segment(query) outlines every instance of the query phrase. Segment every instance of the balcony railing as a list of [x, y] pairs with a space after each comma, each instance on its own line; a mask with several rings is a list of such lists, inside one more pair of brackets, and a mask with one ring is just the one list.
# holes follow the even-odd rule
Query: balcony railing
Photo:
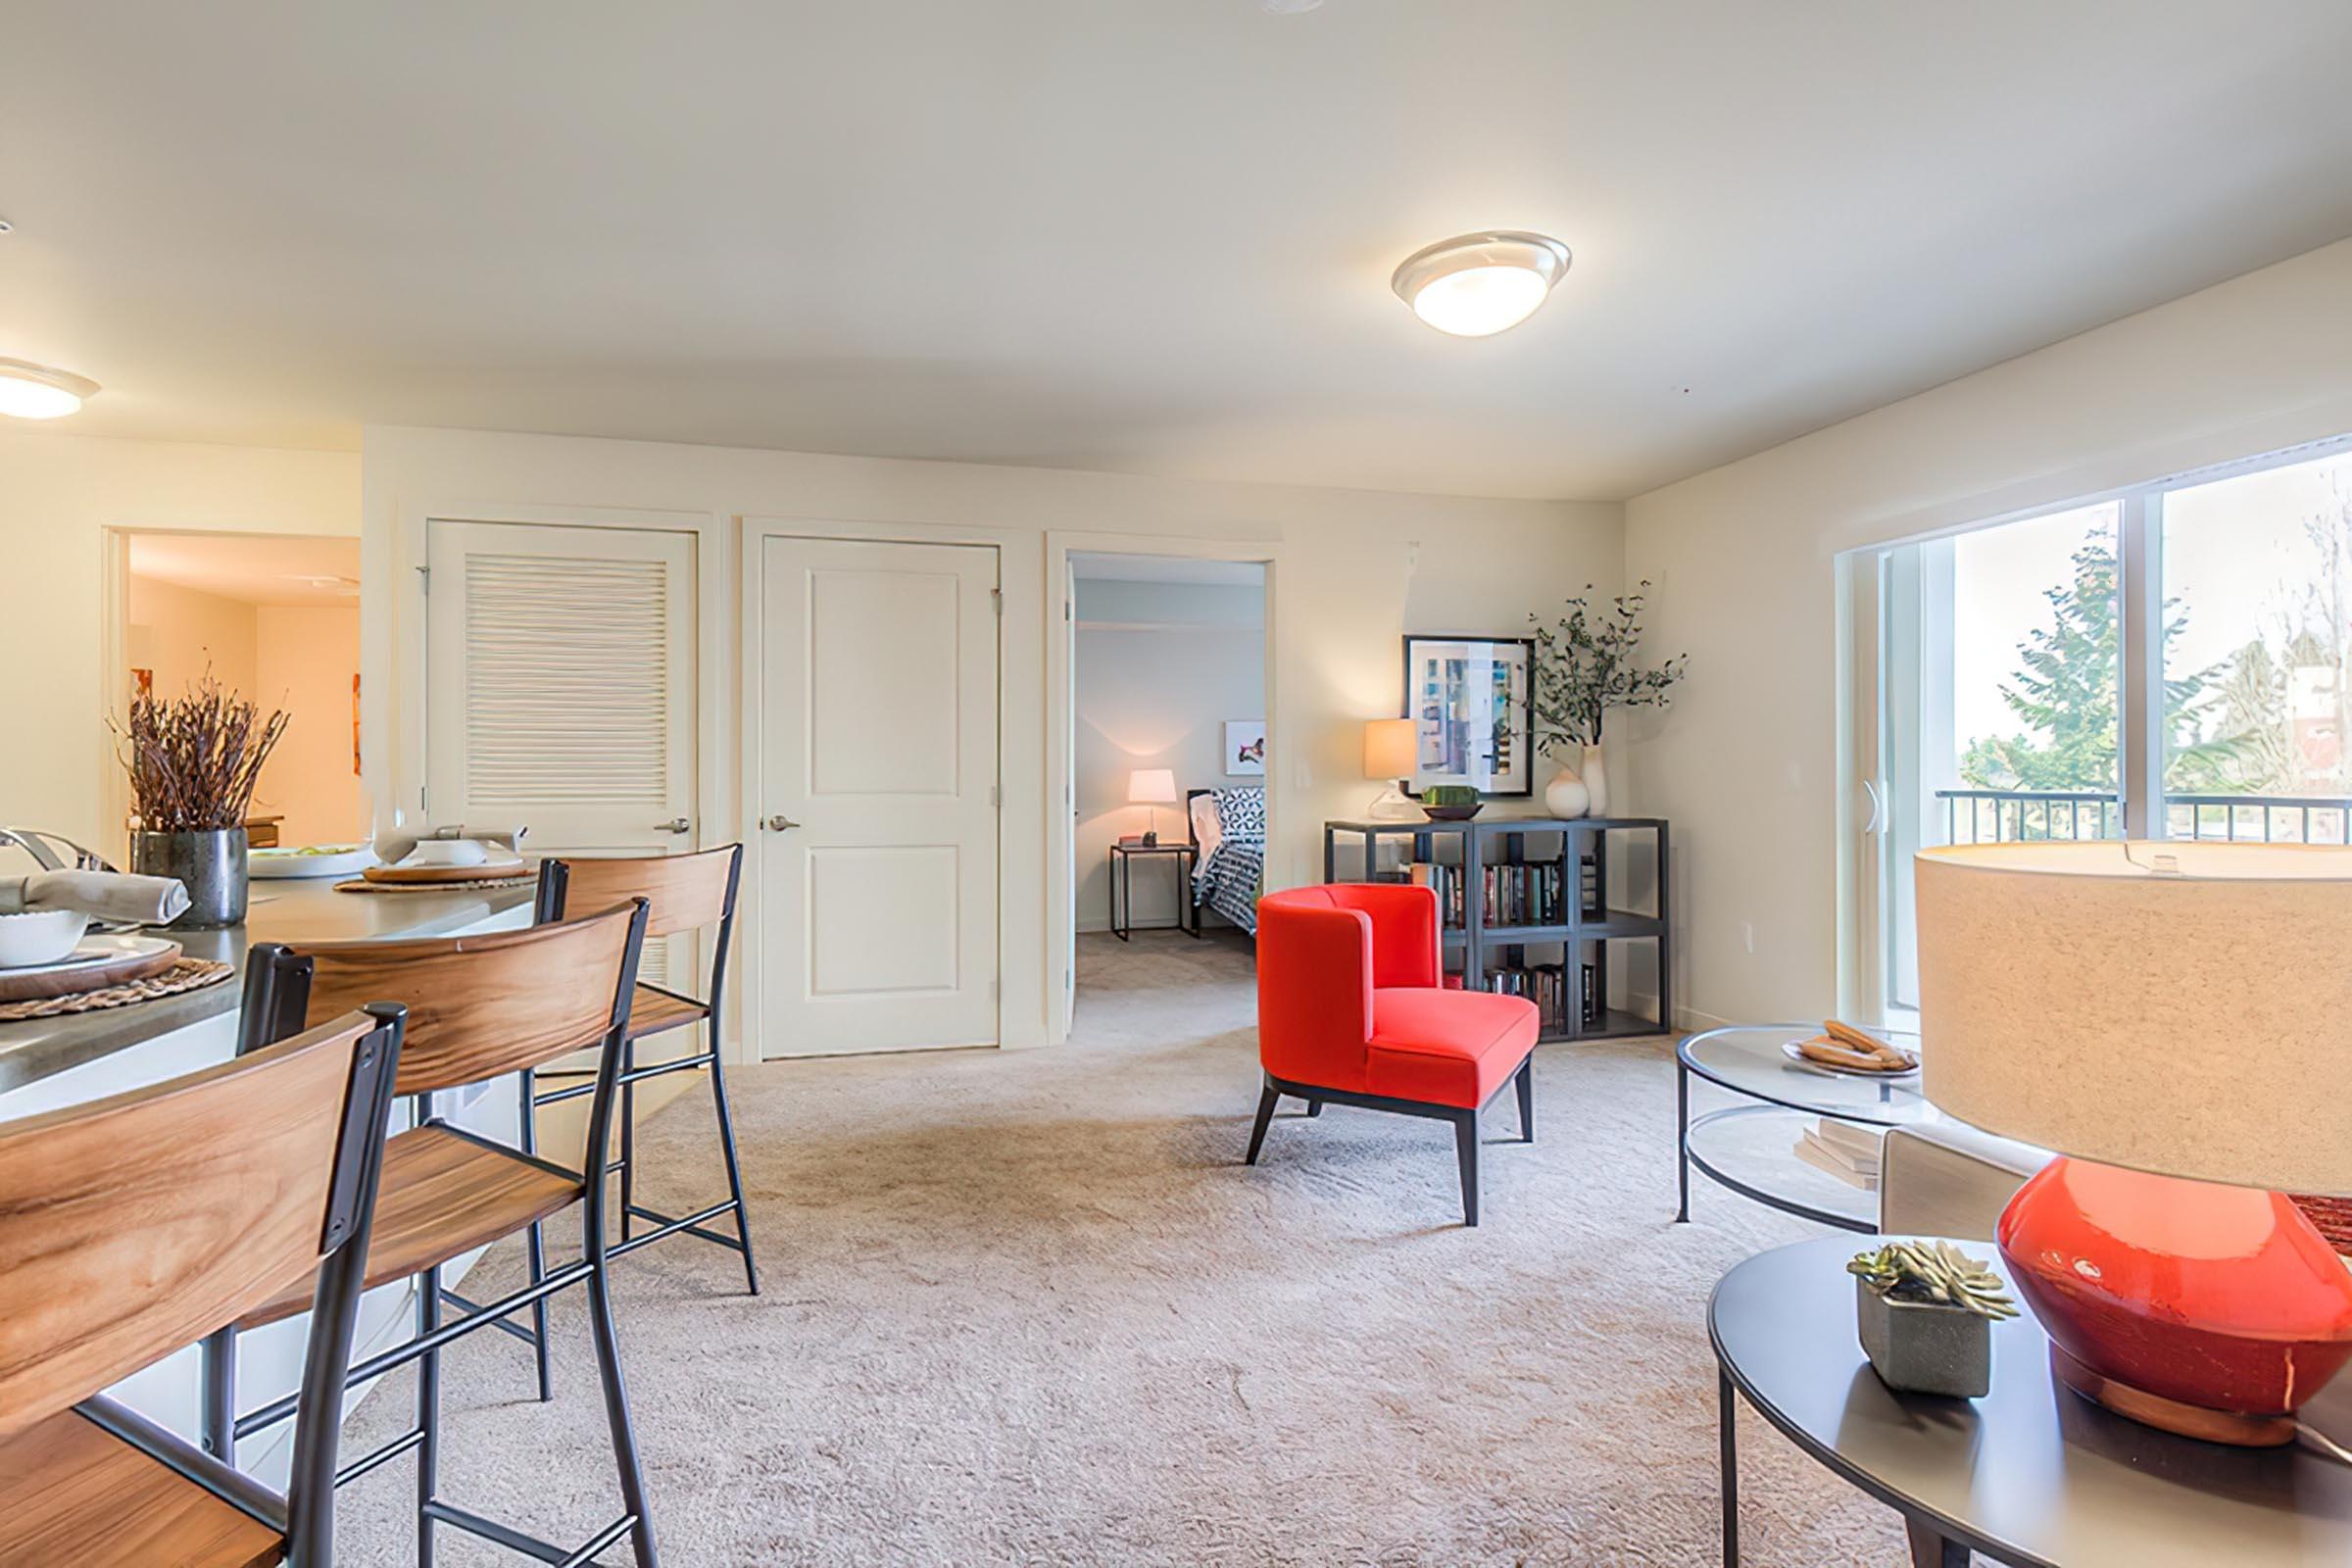
[[[1959, 789], [1935, 792], [1946, 810], [1944, 842], [1955, 844], [2047, 840], [2114, 839], [2123, 837], [2123, 803], [2115, 792], [2023, 791]], [[2352, 798], [2193, 794], [2165, 796], [2166, 836], [2175, 839], [2344, 845], [2352, 842]]]

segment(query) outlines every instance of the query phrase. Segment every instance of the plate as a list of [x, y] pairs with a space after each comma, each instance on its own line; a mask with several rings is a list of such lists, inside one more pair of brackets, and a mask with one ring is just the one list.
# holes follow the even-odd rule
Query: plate
[[86, 936], [71, 957], [49, 964], [0, 971], [0, 1001], [24, 1001], [76, 994], [142, 978], [167, 970], [182, 956], [181, 944], [167, 938], [141, 934]]
[[1916, 1055], [1900, 1047], [1893, 1048], [1912, 1059], [1912, 1066], [1897, 1070], [1874, 1070], [1854, 1068], [1815, 1060], [1804, 1055], [1799, 1049], [1800, 1041], [1785, 1042], [1782, 1048], [1783, 1054], [1799, 1067], [1829, 1075], [1880, 1081], [1899, 1081], [1916, 1076], [1920, 1070]]
[[349, 876], [373, 863], [375, 858], [372, 849], [365, 845], [318, 847], [322, 850], [331, 849], [334, 853], [307, 853], [293, 849], [259, 849], [250, 851], [248, 857], [249, 875], [256, 879], [278, 879]]
[[507, 879], [530, 873], [530, 863], [521, 857], [512, 855], [476, 865], [368, 865], [360, 873], [366, 881], [392, 884], [461, 884]]

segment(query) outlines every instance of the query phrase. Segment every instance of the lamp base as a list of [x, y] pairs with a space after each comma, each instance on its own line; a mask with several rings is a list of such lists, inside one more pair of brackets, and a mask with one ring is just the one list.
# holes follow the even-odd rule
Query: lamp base
[[1367, 819], [1378, 821], [1423, 820], [1421, 808], [1401, 792], [1394, 780], [1386, 790], [1373, 801], [1367, 808]]
[[2141, 1390], [2089, 1368], [2053, 1341], [2048, 1348], [2053, 1376], [2077, 1394], [2130, 1419], [2175, 1434], [2213, 1443], [2243, 1447], [2283, 1446], [2295, 1440], [2297, 1421], [2290, 1415], [2252, 1415], [2190, 1404]]
[[1995, 1237], [2013, 1284], [2050, 1336], [2053, 1373], [2073, 1390], [2120, 1414], [2180, 1435], [2240, 1446], [2273, 1446], [2293, 1438], [2296, 1410], [2352, 1360], [2352, 1273], [2290, 1201], [2279, 1194], [2151, 1174], [2061, 1156], [2026, 1183], [2007, 1204]]

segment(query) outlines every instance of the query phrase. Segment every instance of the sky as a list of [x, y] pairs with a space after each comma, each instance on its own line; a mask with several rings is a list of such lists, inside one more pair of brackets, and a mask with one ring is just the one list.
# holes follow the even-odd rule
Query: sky
[[[2277, 646], [2283, 633], [2282, 615], [2314, 574], [2318, 558], [2304, 532], [2305, 517], [2333, 511], [2352, 493], [2352, 453], [2171, 491], [2163, 499], [2162, 564], [2165, 594], [2186, 612], [2185, 628], [2168, 650], [2168, 675], [2177, 676], [2217, 663], [2258, 632]], [[2071, 557], [2094, 533], [2114, 534], [2122, 505], [2111, 501], [1964, 534], [1954, 540], [1955, 605], [1954, 694], [1956, 756], [1978, 736], [2014, 734], [2022, 727], [1999, 694], [2018, 666], [2017, 649], [2031, 631], [2052, 623], [2045, 591], [2072, 579]]]

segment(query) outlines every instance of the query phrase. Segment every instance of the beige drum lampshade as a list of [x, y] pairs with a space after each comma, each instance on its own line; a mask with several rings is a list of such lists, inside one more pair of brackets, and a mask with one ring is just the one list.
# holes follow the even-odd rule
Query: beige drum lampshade
[[1367, 779], [1406, 779], [1414, 774], [1417, 759], [1417, 728], [1414, 720], [1407, 718], [1369, 720], [1364, 725], [1362, 746], [1363, 773]]
[[1942, 1110], [1983, 1129], [2092, 1160], [2161, 1174], [2307, 1194], [2352, 1194], [2352, 849], [2320, 846], [2110, 841], [2002, 844], [1926, 850], [1915, 860], [1924, 1094]]
[[1176, 802], [1177, 796], [1173, 772], [1169, 769], [1137, 769], [1131, 773], [1129, 801], [1136, 804], [1170, 804]]

